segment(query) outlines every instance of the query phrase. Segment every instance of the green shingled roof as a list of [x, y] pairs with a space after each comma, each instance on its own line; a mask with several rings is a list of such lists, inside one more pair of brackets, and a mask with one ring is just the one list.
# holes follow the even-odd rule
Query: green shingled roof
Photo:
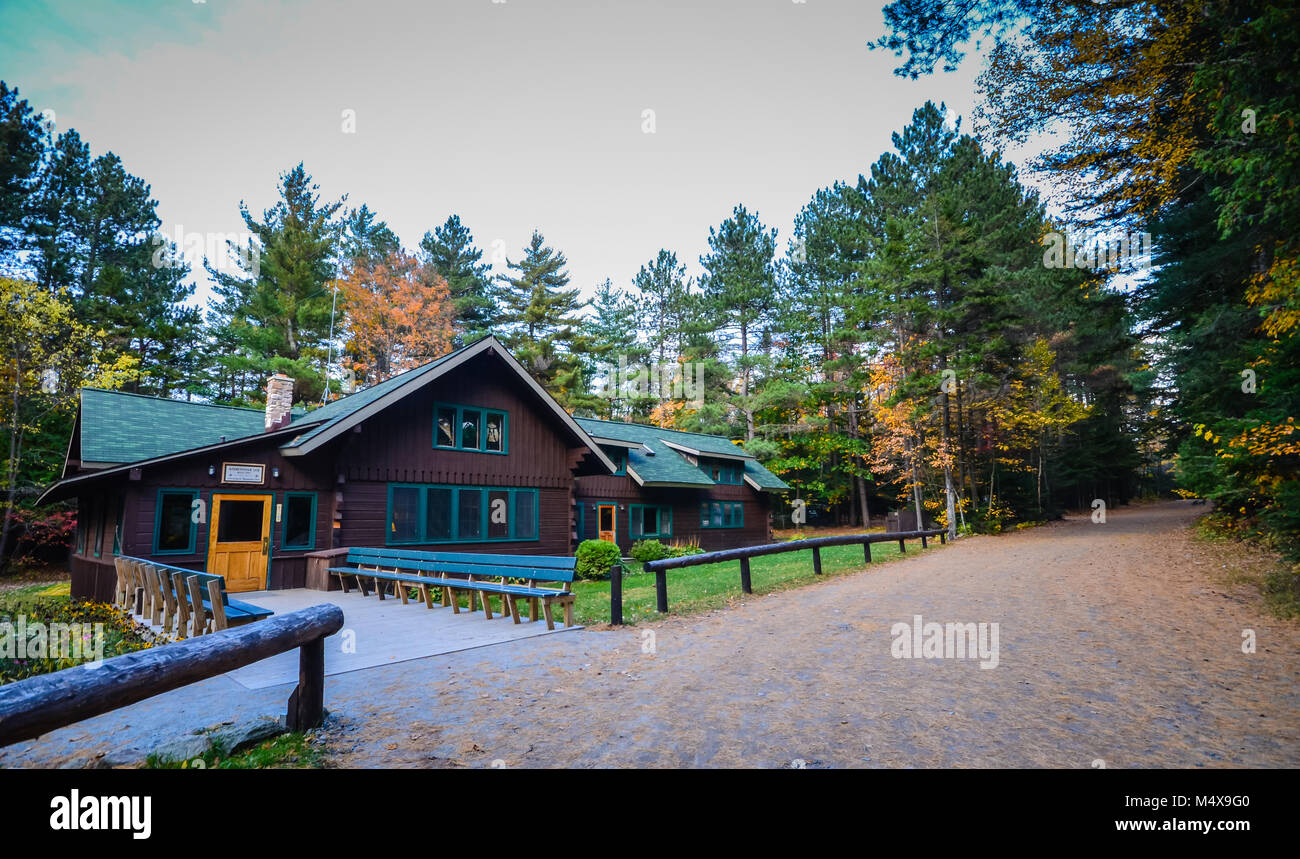
[[662, 428], [640, 424], [582, 418], [575, 418], [576, 422], [592, 437], [623, 441], [643, 445], [653, 451], [653, 456], [635, 448], [629, 450], [629, 465], [647, 484], [670, 483], [711, 486], [715, 483], [700, 469], [689, 462], [678, 452], [669, 447], [666, 442], [697, 450], [706, 455], [712, 453], [744, 458], [745, 474], [763, 489], [777, 490], [790, 488], [741, 447], [722, 437]]
[[384, 381], [352, 394], [342, 397], [308, 413], [307, 419], [324, 422], [300, 436], [295, 436], [283, 447], [288, 448], [299, 446], [352, 414], [396, 389], [430, 373], [436, 368], [474, 344], [461, 348], [431, 362], [392, 377]]
[[790, 488], [785, 482], [754, 460], [745, 460], [745, 476], [754, 481], [762, 490], [785, 490]]
[[227, 440], [264, 433], [265, 410], [215, 405], [160, 398], [115, 391], [86, 388], [81, 391], [81, 444], [80, 459], [84, 462], [109, 463], [127, 463], [166, 455]]

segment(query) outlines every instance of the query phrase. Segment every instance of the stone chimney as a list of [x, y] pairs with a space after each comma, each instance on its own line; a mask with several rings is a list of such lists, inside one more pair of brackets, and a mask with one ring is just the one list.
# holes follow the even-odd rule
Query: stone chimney
[[283, 428], [289, 425], [291, 418], [291, 411], [294, 383], [293, 379], [277, 372], [268, 379], [266, 390], [266, 403], [265, 428], [267, 432]]

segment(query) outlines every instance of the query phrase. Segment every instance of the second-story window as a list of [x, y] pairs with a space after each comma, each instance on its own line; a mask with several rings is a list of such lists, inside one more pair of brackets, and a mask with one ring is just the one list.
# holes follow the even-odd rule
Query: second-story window
[[438, 403], [434, 409], [434, 447], [441, 448], [504, 454], [508, 452], [508, 414], [503, 411], [461, 405]]
[[716, 483], [723, 484], [743, 484], [744, 464], [729, 460], [705, 459], [701, 458], [699, 468]]

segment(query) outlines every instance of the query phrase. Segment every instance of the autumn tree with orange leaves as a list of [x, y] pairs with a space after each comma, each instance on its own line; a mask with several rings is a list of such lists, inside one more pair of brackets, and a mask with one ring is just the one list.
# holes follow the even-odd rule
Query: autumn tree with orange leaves
[[454, 307], [446, 281], [429, 267], [420, 263], [414, 256], [399, 250], [372, 259], [359, 261], [339, 286], [339, 299], [342, 305], [347, 342], [346, 351], [358, 385], [377, 383], [425, 363], [451, 350], [455, 334]]

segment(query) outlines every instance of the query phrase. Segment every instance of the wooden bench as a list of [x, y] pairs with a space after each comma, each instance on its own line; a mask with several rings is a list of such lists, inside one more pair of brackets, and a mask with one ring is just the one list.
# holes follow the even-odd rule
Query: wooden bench
[[273, 615], [273, 611], [245, 602], [229, 599], [222, 576], [198, 572], [129, 556], [116, 556], [115, 563], [118, 575], [114, 603], [171, 634], [184, 639], [188, 634], [195, 636], [257, 621]]
[[[469, 594], [469, 611], [476, 611], [476, 599], [481, 602], [487, 620], [493, 617], [489, 596], [496, 596], [500, 601], [502, 617], [509, 615], [516, 624], [520, 623], [518, 600], [528, 600], [530, 622], [539, 619], [539, 606], [549, 629], [555, 629], [551, 606], [558, 604], [563, 608], [565, 627], [573, 626], [573, 608], [576, 596], [568, 589], [574, 578], [575, 557], [503, 555], [386, 549], [355, 548], [348, 551], [347, 563], [354, 566], [329, 568], [329, 573], [338, 577], [344, 591], [349, 592], [347, 579], [352, 578], [364, 596], [368, 595], [365, 581], [369, 580], [380, 599], [384, 598], [385, 584], [389, 584], [405, 604], [412, 589], [418, 591], [427, 608], [433, 608], [433, 591], [439, 592], [443, 607], [450, 606], [456, 614], [461, 610], [456, 595], [462, 591]], [[545, 582], [559, 587], [543, 586]]]

